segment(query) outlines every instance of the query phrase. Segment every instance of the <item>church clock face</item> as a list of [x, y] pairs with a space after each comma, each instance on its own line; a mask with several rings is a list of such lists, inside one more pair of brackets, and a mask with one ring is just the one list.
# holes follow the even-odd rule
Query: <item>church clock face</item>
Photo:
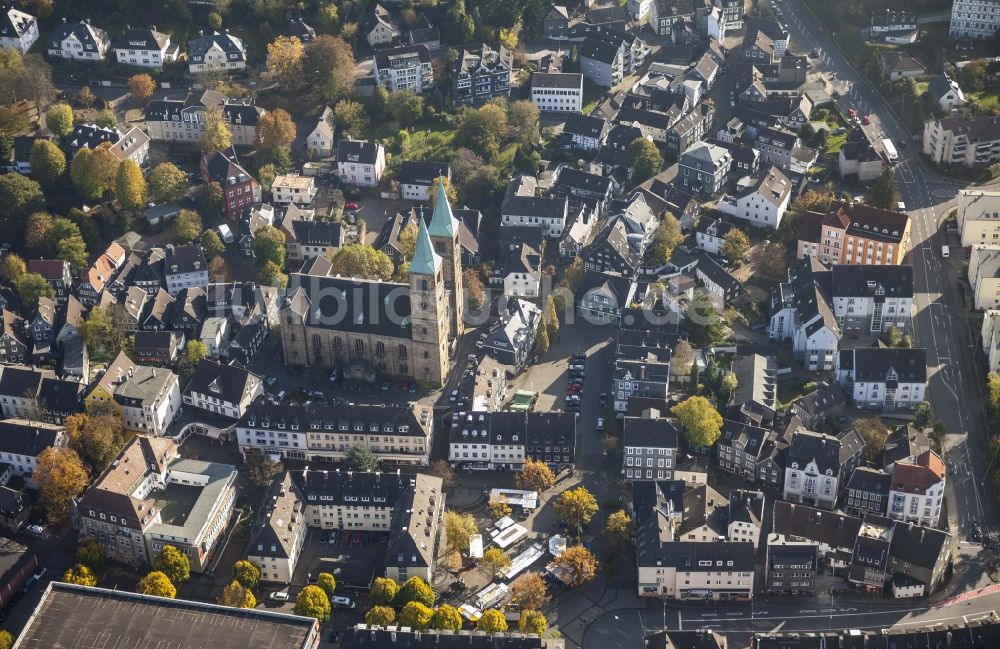
[[425, 311], [429, 308], [429, 304], [425, 301], [424, 301], [419, 304], [419, 308], [423, 311]]

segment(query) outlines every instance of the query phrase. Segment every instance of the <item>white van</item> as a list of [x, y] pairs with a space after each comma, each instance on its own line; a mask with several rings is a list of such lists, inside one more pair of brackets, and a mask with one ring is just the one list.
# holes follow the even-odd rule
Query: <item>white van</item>
[[906, 209], [905, 203], [903, 201], [899, 201], [898, 203], [897, 201], [897, 212], [901, 213], [905, 213]]
[[947, 245], [942, 245], [941, 250], [941, 254], [942, 258], [947, 259], [950, 257], [950, 253], [949, 246]]
[[355, 608], [355, 604], [350, 598], [341, 596], [334, 596], [330, 598], [331, 607], [340, 608], [344, 608], [351, 609]]

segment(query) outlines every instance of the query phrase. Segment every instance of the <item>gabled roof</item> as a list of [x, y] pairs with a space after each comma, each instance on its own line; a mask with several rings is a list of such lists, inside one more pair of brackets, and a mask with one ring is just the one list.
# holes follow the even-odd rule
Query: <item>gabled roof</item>
[[914, 494], [925, 495], [928, 489], [942, 482], [945, 478], [946, 468], [940, 457], [929, 449], [917, 457], [913, 462], [905, 461], [896, 462], [893, 467], [891, 486], [892, 490]]
[[773, 532], [782, 535], [791, 540], [804, 540], [824, 544], [832, 549], [852, 550], [860, 530], [862, 522], [861, 518], [775, 499], [773, 511]]
[[227, 60], [246, 61], [246, 53], [243, 41], [227, 32], [225, 33], [214, 32], [210, 34], [201, 33], [197, 38], [188, 41], [188, 57], [203, 57], [213, 46], [218, 45], [227, 56]]
[[114, 43], [114, 49], [157, 51], [162, 51], [169, 43], [170, 39], [170, 35], [148, 28], [128, 28]]
[[882, 63], [887, 71], [901, 73], [914, 72], [923, 73], [927, 68], [919, 59], [896, 52], [887, 52], [882, 54]]
[[608, 122], [603, 118], [586, 115], [579, 113], [570, 113], [566, 118], [565, 124], [563, 132], [579, 136], [601, 139], [607, 132], [609, 128]]
[[431, 60], [430, 52], [427, 46], [423, 44], [418, 44], [384, 49], [376, 51], [374, 57], [376, 68], [380, 70], [386, 69], [391, 67], [394, 60], [401, 58], [405, 58], [416, 57], [421, 64], [429, 64]]
[[224, 364], [208, 359], [200, 359], [192, 377], [185, 389], [185, 393], [198, 393], [219, 399], [225, 402], [239, 404], [247, 394], [260, 385], [260, 377], [240, 367]]
[[10, 419], [0, 420], [0, 452], [30, 457], [36, 457], [44, 450], [55, 446], [63, 431], [63, 427], [53, 424], [14, 418]]
[[339, 140], [337, 144], [337, 152], [336, 159], [338, 163], [351, 163], [373, 165], [377, 162], [379, 150], [383, 148], [381, 144], [358, 140]]
[[37, 22], [35, 17], [29, 14], [9, 6], [0, 16], [0, 37], [9, 38], [19, 38], [30, 30], [32, 25]]
[[91, 45], [98, 49], [100, 44], [107, 42], [108, 38], [105, 30], [94, 27], [89, 24], [89, 18], [88, 20], [77, 23], [62, 23], [52, 33], [50, 40], [54, 46], [58, 47], [66, 39], [72, 35], [83, 45]]
[[[927, 377], [926, 348], [866, 348], [859, 350], [842, 350], [841, 355], [848, 351], [852, 359], [854, 382], [880, 382], [896, 381], [906, 383], [926, 383]], [[896, 379], [888, 378], [890, 371], [895, 373]]]
[[241, 164], [234, 147], [224, 151], [215, 151], [207, 154], [203, 160], [209, 180], [218, 182], [224, 187], [254, 180], [252, 176]]

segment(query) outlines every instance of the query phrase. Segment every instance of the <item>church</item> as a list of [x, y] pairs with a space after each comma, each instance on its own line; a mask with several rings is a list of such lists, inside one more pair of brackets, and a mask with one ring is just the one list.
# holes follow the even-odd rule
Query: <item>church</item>
[[377, 378], [411, 379], [435, 385], [444, 384], [450, 368], [449, 344], [462, 331], [463, 319], [461, 252], [459, 246], [459, 222], [454, 216], [444, 190], [444, 183], [439, 183], [437, 198], [429, 225], [420, 219], [408, 284], [329, 275], [329, 262], [314, 260], [289, 277], [287, 295], [280, 311], [280, 325], [285, 364], [340, 369], [347, 378], [373, 381]]

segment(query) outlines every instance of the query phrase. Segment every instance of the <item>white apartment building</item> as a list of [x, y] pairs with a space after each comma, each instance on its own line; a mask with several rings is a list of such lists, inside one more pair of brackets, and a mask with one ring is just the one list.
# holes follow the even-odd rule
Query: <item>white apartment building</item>
[[638, 565], [638, 595], [642, 597], [657, 597], [674, 600], [750, 601], [753, 596], [755, 547], [750, 543], [722, 541], [711, 543], [685, 541], [661, 543], [657, 540], [656, 545], [639, 557]]
[[843, 350], [838, 354], [837, 379], [847, 393], [851, 395], [856, 408], [873, 409], [888, 412], [898, 410], [913, 410], [924, 401], [927, 377], [926, 348], [864, 348], [860, 349]]
[[749, 184], [745, 184], [735, 195], [726, 195], [721, 198], [717, 206], [718, 210], [733, 217], [747, 222], [756, 227], [778, 228], [790, 201], [791, 189], [791, 182], [780, 170], [772, 166]]
[[575, 461], [576, 437], [576, 418], [574, 414], [562, 412], [488, 412], [457, 412], [453, 417], [449, 438], [449, 461], [453, 466], [473, 470], [516, 471], [522, 469], [527, 458], [544, 462], [553, 466], [572, 466]]
[[969, 259], [968, 278], [974, 292], [974, 304], [976, 309], [988, 309], [1000, 307], [1000, 246], [990, 245], [992, 246], [973, 245]]
[[830, 271], [831, 300], [834, 313], [841, 331], [848, 333], [866, 334], [883, 332], [895, 327], [905, 332], [910, 328], [913, 296], [913, 266], [876, 266], [834, 265]]
[[14, 474], [30, 480], [37, 467], [37, 456], [48, 448], [63, 447], [67, 445], [68, 440], [63, 426], [26, 419], [9, 418], [0, 421], [0, 461], [10, 465]]
[[923, 136], [923, 153], [936, 163], [944, 165], [958, 165], [969, 167], [990, 165], [1000, 159], [1000, 116], [990, 115], [969, 116], [963, 115], [956, 116], [925, 122]]
[[988, 371], [1000, 373], [1000, 310], [987, 310], [984, 314], [983, 324], [981, 330], [981, 336], [982, 348], [987, 359], [987, 365]]
[[531, 100], [542, 112], [581, 112], [583, 107], [583, 75], [578, 73], [543, 73], [537, 72], [532, 75], [531, 82]]
[[312, 404], [306, 406], [273, 404], [257, 402], [249, 406], [234, 427], [241, 454], [265, 453], [287, 459], [317, 461], [343, 461], [352, 447], [358, 444], [364, 445], [381, 461], [410, 465], [428, 465], [433, 431], [433, 418], [430, 409], [411, 405], [393, 406], [351, 406]]
[[1000, 192], [995, 192], [979, 190], [959, 190], [957, 210], [957, 224], [961, 234], [961, 243], [963, 247], [978, 246], [1000, 246]]
[[993, 38], [996, 32], [1000, 27], [1000, 4], [993, 0], [954, 0], [951, 10], [951, 16], [949, 33], [952, 38], [963, 38], [986, 39]]
[[410, 90], [418, 94], [429, 92], [433, 88], [434, 76], [429, 49], [423, 44], [378, 50], [373, 57], [375, 82], [390, 91]]
[[503, 226], [538, 226], [542, 228], [545, 237], [558, 238], [562, 236], [565, 230], [569, 213], [569, 203], [566, 197], [546, 196], [537, 196], [537, 181], [535, 177], [519, 175], [511, 179], [501, 205], [501, 221]]
[[378, 186], [386, 166], [385, 149], [381, 144], [355, 140], [340, 140], [337, 145], [337, 169], [341, 182], [351, 185], [365, 187], [374, 187]]
[[929, 527], [937, 527], [939, 520], [944, 493], [946, 478], [946, 468], [940, 457], [932, 451], [927, 451], [916, 458], [914, 462], [896, 462], [893, 468], [887, 516], [891, 518]]
[[163, 271], [168, 293], [175, 298], [179, 292], [186, 288], [199, 288], [207, 291], [209, 281], [208, 272], [208, 265], [201, 246], [196, 244], [175, 247], [171, 245], [166, 246], [163, 264]]
[[155, 25], [152, 29], [135, 28], [127, 30], [120, 38], [115, 41], [113, 48], [119, 63], [146, 68], [157, 68], [177, 60], [179, 53], [179, 46], [171, 42], [170, 35], [156, 31]]
[[246, 50], [242, 40], [229, 34], [228, 30], [224, 33], [214, 32], [210, 35], [200, 32], [198, 37], [188, 42], [188, 51], [189, 73], [194, 74], [217, 71], [232, 71], [245, 69], [247, 64]]
[[295, 203], [300, 206], [308, 206], [312, 204], [317, 193], [317, 189], [314, 178], [292, 173], [294, 174], [283, 174], [276, 177], [273, 182], [271, 188], [273, 202], [279, 204]]
[[736, 489], [730, 492], [727, 535], [728, 541], [752, 543], [754, 549], [758, 547], [760, 539], [765, 510], [765, 497], [763, 492], [748, 490]]
[[233, 144], [251, 146], [256, 144], [256, 127], [260, 118], [265, 112], [262, 108], [256, 107], [251, 99], [229, 99], [214, 90], [206, 90], [180, 99], [155, 99], [148, 104], [144, 112], [145, 124], [151, 139], [162, 141], [177, 141], [195, 143], [203, 136], [206, 126], [206, 111], [211, 109], [219, 111], [230, 132]]
[[265, 501], [266, 510], [259, 523], [253, 530], [247, 550], [247, 559], [261, 570], [261, 580], [267, 582], [289, 584], [292, 580], [297, 562], [306, 538], [308, 529], [305, 512], [305, 504], [291, 480], [289, 473], [285, 472], [271, 486]]
[[78, 23], [68, 23], [64, 22], [55, 29], [49, 39], [48, 48], [48, 57], [88, 61], [99, 61], [103, 59], [110, 46], [110, 41], [105, 31], [90, 25], [89, 19]]
[[783, 489], [783, 498], [788, 501], [807, 504], [828, 509], [835, 508], [839, 492], [841, 473], [841, 457], [842, 445], [839, 439], [831, 435], [800, 429], [793, 434], [786, 462]]
[[122, 380], [114, 389], [114, 398], [120, 407], [123, 415], [126, 431], [157, 436], [165, 434], [170, 424], [178, 412], [182, 403], [177, 375], [171, 371], [155, 367], [137, 365], [129, 368]]
[[822, 271], [823, 266], [812, 257], [806, 257], [789, 267], [789, 281], [778, 286], [772, 299], [773, 308], [768, 330], [769, 338], [773, 340], [791, 340], [794, 355], [810, 370], [834, 370], [841, 331], [824, 288], [815, 279], [814, 274]]
[[193, 375], [184, 391], [183, 400], [185, 404], [232, 419], [238, 419], [243, 416], [249, 406], [263, 392], [263, 383], [261, 377], [235, 365], [224, 364], [208, 359], [201, 359], [198, 364]]
[[0, 18], [0, 48], [8, 49], [16, 49], [25, 55], [39, 37], [38, 23], [36, 17], [9, 6]]

